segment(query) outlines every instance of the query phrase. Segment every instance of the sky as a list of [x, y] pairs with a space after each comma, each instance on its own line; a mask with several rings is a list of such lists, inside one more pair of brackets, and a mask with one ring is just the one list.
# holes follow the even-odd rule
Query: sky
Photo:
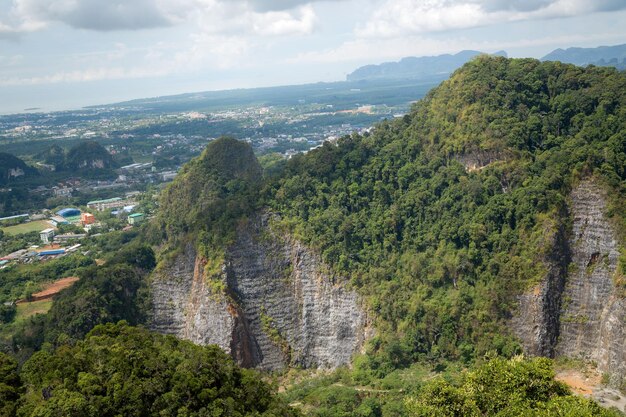
[[0, 113], [17, 113], [26, 109], [61, 110], [138, 98], [202, 91], [345, 80], [346, 75], [361, 65], [397, 60], [403, 57], [454, 53], [466, 49], [494, 52], [504, 50], [512, 57], [541, 57], [557, 47], [612, 45], [626, 43], [626, 0], [222, 0], [0, 0]]

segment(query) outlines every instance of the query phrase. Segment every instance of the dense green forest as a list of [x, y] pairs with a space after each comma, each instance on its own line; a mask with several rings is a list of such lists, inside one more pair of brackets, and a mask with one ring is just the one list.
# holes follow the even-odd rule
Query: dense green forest
[[273, 394], [270, 386], [261, 380], [255, 372], [238, 368], [229, 356], [216, 346], [202, 347], [168, 336], [163, 336], [122, 323], [96, 326], [85, 339], [72, 345], [63, 345], [55, 349], [44, 349], [34, 354], [22, 367], [18, 376], [16, 369], [18, 364], [0, 352], [0, 415], [77, 417], [134, 416], [289, 416], [297, 415]]
[[[283, 216], [283, 225], [322, 252], [323, 259], [344, 275], [366, 296], [377, 319], [378, 336], [371, 342], [370, 368], [377, 375], [416, 361], [462, 360], [467, 364], [493, 350], [508, 357], [521, 351], [505, 324], [515, 307], [515, 296], [544, 277], [546, 257], [558, 228], [567, 227], [564, 213], [567, 194], [580, 178], [594, 177], [600, 185], [611, 190], [610, 215], [623, 234], [626, 229], [623, 216], [626, 199], [626, 75], [610, 68], [582, 68], [555, 62], [480, 56], [453, 74], [451, 78], [432, 91], [402, 119], [381, 123], [370, 135], [345, 137], [335, 146], [328, 144], [317, 150], [291, 158], [283, 174], [269, 183], [264, 194], [265, 204]], [[486, 159], [482, 166], [463, 166], [461, 160]]]
[[[573, 185], [589, 176], [611, 191], [610, 215], [622, 233], [625, 229], [623, 216], [626, 197], [626, 75], [610, 68], [583, 68], [554, 62], [482, 56], [465, 65], [423, 99], [403, 118], [381, 123], [369, 134], [351, 136], [272, 166], [272, 174], [266, 177], [259, 201], [255, 201], [257, 182], [235, 180], [242, 171], [251, 179], [257, 162], [243, 159], [252, 152], [230, 138], [214, 142], [201, 157], [191, 163], [164, 194], [158, 223], [168, 237], [192, 234], [205, 246], [208, 241], [216, 247], [228, 243], [238, 219], [263, 206], [281, 215], [280, 226], [319, 250], [325, 261], [365, 296], [376, 320], [378, 336], [371, 341], [367, 365], [376, 377], [417, 361], [461, 361], [468, 364], [492, 351], [508, 357], [521, 352], [520, 345], [505, 324], [515, 309], [516, 295], [541, 280], [556, 232], [567, 227], [566, 198]], [[208, 172], [207, 165], [222, 173]], [[226, 157], [234, 163], [219, 162]]]
[[[422, 100], [404, 118], [380, 123], [370, 134], [349, 136], [287, 161], [263, 160], [268, 168], [258, 201], [254, 201], [255, 185], [242, 192], [221, 182], [217, 188], [223, 194], [216, 202], [231, 201], [240, 211], [215, 210], [229, 221], [205, 222], [203, 214], [177, 202], [198, 200], [191, 184], [202, 182], [203, 171], [192, 166], [209, 160], [205, 154], [184, 172], [194, 181], [180, 177], [164, 195], [160, 222], [173, 235], [195, 236], [199, 246], [205, 245], [207, 234], [216, 246], [228, 244], [237, 222], [259, 207], [281, 215], [274, 227], [282, 228], [317, 249], [328, 264], [364, 296], [373, 315], [378, 335], [369, 342], [367, 355], [356, 358], [349, 382], [378, 385], [388, 376], [417, 362], [428, 364], [436, 371], [463, 364], [468, 367], [488, 356], [512, 357], [522, 352], [520, 344], [506, 324], [516, 309], [517, 295], [538, 283], [545, 275], [557, 233], [568, 230], [567, 197], [574, 186], [583, 179], [591, 178], [609, 194], [609, 216], [622, 240], [625, 236], [626, 168], [626, 75], [612, 68], [580, 67], [553, 62], [481, 56], [464, 66]], [[355, 396], [353, 412], [366, 403], [357, 391], [335, 387], [331, 377], [327, 385], [321, 384], [336, 400], [327, 403], [312, 401], [320, 415], [336, 415], [330, 411], [340, 395]], [[574, 413], [577, 400], [540, 405], [548, 416], [553, 408]], [[411, 408], [416, 416], [433, 405], [417, 400]], [[382, 415], [402, 415], [408, 410], [405, 403], [395, 411], [386, 411]], [[476, 414], [495, 415], [500, 411], [477, 408]], [[533, 406], [525, 404], [519, 413], [533, 414]], [[228, 172], [240, 170], [235, 164], [221, 167]], [[237, 149], [228, 138], [220, 143]], [[307, 393], [292, 399], [306, 402]], [[467, 415], [443, 411], [439, 415]], [[458, 388], [447, 387], [441, 395]], [[621, 274], [626, 273], [623, 260]]]
[[[551, 360], [521, 360], [521, 346], [506, 325], [515, 309], [516, 296], [544, 277], [555, 234], [568, 228], [567, 195], [578, 182], [589, 177], [609, 192], [609, 216], [622, 240], [626, 234], [626, 75], [610, 68], [582, 68], [554, 62], [481, 56], [465, 65], [413, 107], [406, 117], [380, 123], [371, 133], [346, 137], [286, 161], [269, 156], [257, 161], [249, 145], [230, 138], [215, 140], [202, 155], [186, 165], [173, 183], [162, 193], [158, 215], [134, 241], [112, 242], [106, 264], [99, 267], [87, 263], [73, 266], [82, 280], [59, 296], [46, 316], [36, 316], [12, 330], [4, 346], [22, 365], [18, 373], [14, 360], [0, 355], [0, 398], [7, 398], [5, 410], [25, 415], [293, 415], [288, 402], [315, 416], [619, 416], [573, 394], [554, 378]], [[318, 251], [326, 263], [364, 297], [377, 331], [365, 354], [355, 357], [351, 368], [296, 383], [280, 398], [256, 374], [237, 369], [222, 353], [140, 330], [149, 308], [146, 279], [158, 262], [188, 242], [195, 242], [203, 256], [221, 261], [224, 247], [232, 241], [237, 226], [258, 209], [273, 211], [279, 219], [272, 225], [296, 236]], [[621, 274], [626, 274], [626, 261], [622, 255]]]

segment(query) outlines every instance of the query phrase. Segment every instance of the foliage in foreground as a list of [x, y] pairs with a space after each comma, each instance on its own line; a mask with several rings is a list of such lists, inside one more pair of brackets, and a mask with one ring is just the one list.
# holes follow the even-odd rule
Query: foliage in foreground
[[[17, 416], [79, 416], [83, 417], [130, 416], [293, 416], [297, 414], [274, 396], [271, 387], [262, 380], [256, 372], [238, 368], [229, 356], [216, 346], [201, 347], [172, 337], [157, 334], [122, 323], [96, 326], [84, 340], [72, 345], [64, 345], [51, 352], [45, 349], [34, 354], [24, 365], [20, 374], [26, 391], [17, 402]], [[15, 387], [15, 375], [9, 363], [5, 378], [3, 356], [0, 356], [0, 375]], [[16, 395], [7, 390], [7, 405]], [[4, 393], [4, 381], [0, 381], [0, 396]]]
[[296, 404], [311, 417], [500, 417], [526, 416], [531, 417], [615, 417], [623, 415], [614, 409], [605, 409], [592, 401], [572, 394], [566, 385], [556, 380], [552, 361], [545, 358], [526, 359], [518, 355], [512, 359], [494, 358], [468, 371], [450, 366], [444, 372], [434, 372], [422, 364], [416, 364], [407, 369], [397, 370], [378, 380], [370, 380], [367, 386], [361, 384], [361, 370], [340, 369], [331, 374], [306, 379], [290, 386], [283, 395], [291, 403]]
[[417, 397], [406, 399], [405, 404], [410, 417], [483, 417], [487, 416], [508, 417], [528, 416], [540, 417], [610, 417], [623, 415], [617, 411], [602, 408], [595, 402], [572, 394], [564, 384], [555, 380], [551, 360], [544, 358], [525, 360], [519, 356], [509, 360], [496, 358], [466, 374], [460, 385], [453, 385], [442, 379], [435, 380], [426, 385]]

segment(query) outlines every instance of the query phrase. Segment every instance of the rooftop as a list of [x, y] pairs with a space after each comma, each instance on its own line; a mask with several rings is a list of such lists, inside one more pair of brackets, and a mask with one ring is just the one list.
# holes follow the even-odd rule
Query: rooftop
[[123, 199], [119, 197], [113, 197], [115, 198], [111, 198], [102, 200], [96, 200], [88, 202], [87, 205], [98, 204], [102, 204], [120, 201]]

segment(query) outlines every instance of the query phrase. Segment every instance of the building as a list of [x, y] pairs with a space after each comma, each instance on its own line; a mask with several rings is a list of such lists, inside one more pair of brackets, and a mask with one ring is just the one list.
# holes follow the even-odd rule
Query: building
[[128, 216], [128, 223], [131, 225], [136, 225], [141, 223], [145, 218], [144, 214], [142, 213], [133, 213]]
[[79, 209], [73, 208], [65, 208], [56, 212], [57, 215], [67, 219], [68, 218], [73, 217], [80, 216], [81, 212]]
[[165, 171], [160, 174], [163, 182], [171, 181], [176, 177], [177, 173], [176, 171]]
[[119, 197], [114, 198], [99, 200], [91, 201], [87, 203], [87, 207], [93, 209], [100, 211], [107, 210], [105, 209], [119, 208], [128, 205], [126, 201]]
[[4, 217], [0, 218], [0, 222], [6, 221], [8, 220], [12, 220], [24, 218], [29, 218], [29, 214], [19, 214], [21, 215], [17, 215], [6, 217]]
[[67, 187], [53, 187], [53, 192], [54, 196], [59, 197], [70, 197], [72, 196], [73, 188]]
[[53, 228], [49, 228], [40, 232], [40, 237], [41, 241], [45, 244], [52, 243], [54, 238], [55, 231]]
[[63, 217], [59, 216], [52, 216], [50, 219], [50, 221], [55, 227], [61, 225], [65, 224], [69, 224], [69, 221]]
[[81, 213], [81, 222], [83, 225], [84, 226], [89, 225], [95, 223], [95, 218], [93, 214], [84, 212], [85, 213]]
[[39, 256], [51, 256], [65, 254], [65, 249], [54, 249], [50, 250], [46, 250], [39, 252], [38, 253]]
[[65, 234], [63, 235], [56, 235], [54, 238], [54, 242], [61, 243], [65, 243], [72, 240], [79, 240], [84, 238], [88, 235], [84, 234]]

